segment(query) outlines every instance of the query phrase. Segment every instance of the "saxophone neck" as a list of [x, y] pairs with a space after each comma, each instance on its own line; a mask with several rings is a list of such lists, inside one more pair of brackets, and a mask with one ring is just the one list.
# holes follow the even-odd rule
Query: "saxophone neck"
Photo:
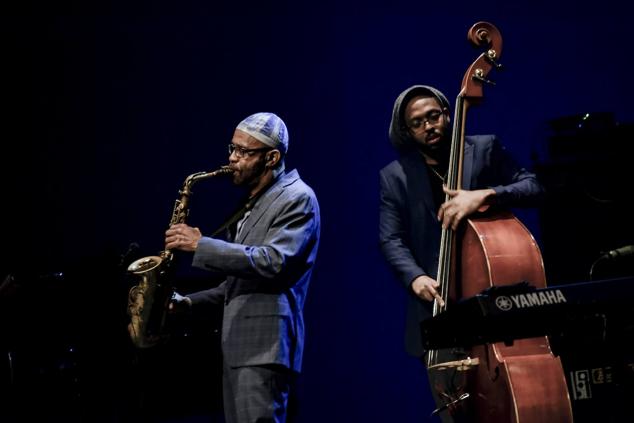
[[216, 170], [208, 172], [199, 172], [189, 175], [186, 179], [184, 185], [185, 187], [189, 187], [200, 180], [214, 177], [224, 175], [232, 174], [235, 171], [227, 165]]
[[235, 171], [228, 166], [224, 166], [214, 171], [208, 172], [199, 172], [189, 175], [185, 180], [182, 188], [179, 192], [180, 198], [176, 200], [171, 220], [169, 226], [178, 223], [185, 223], [189, 208], [189, 201], [192, 194], [192, 186], [198, 181], [222, 175], [229, 175]]

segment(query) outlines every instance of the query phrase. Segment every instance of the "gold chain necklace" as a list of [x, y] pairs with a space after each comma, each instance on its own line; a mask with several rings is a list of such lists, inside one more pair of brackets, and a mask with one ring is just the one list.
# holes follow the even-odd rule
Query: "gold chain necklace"
[[431, 164], [427, 163], [427, 158], [423, 152], [421, 151], [419, 151], [420, 153], [427, 165], [433, 172], [442, 182], [444, 185], [446, 176], [442, 176]]
[[437, 177], [444, 183], [445, 183], [445, 180], [446, 176], [442, 176], [432, 165], [428, 165], [428, 166]]

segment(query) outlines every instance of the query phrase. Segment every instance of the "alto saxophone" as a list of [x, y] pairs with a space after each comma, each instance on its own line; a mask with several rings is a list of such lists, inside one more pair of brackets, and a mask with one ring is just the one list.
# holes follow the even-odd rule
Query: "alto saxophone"
[[[169, 338], [166, 328], [166, 321], [169, 303], [174, 292], [170, 278], [169, 271], [173, 258], [173, 253], [167, 249], [154, 256], [149, 256], [138, 259], [130, 264], [127, 269], [128, 273], [140, 278], [138, 284], [132, 287], [129, 292], [128, 303], [128, 312], [130, 319], [128, 326], [128, 331], [134, 345], [139, 348], [151, 347], [163, 342]], [[179, 223], [184, 223], [189, 213], [189, 202], [192, 191], [192, 186], [198, 181], [221, 175], [227, 175], [234, 172], [228, 166], [224, 166], [217, 170], [209, 172], [200, 172], [189, 175], [184, 182], [182, 189], [179, 191], [180, 197], [176, 200], [169, 226]]]

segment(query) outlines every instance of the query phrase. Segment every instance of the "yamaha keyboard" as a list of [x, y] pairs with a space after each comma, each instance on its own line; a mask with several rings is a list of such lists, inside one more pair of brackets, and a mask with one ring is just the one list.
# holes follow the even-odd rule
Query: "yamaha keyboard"
[[464, 299], [449, 305], [445, 311], [421, 323], [425, 348], [430, 349], [471, 346], [484, 343], [503, 342], [510, 344], [516, 339], [549, 336], [555, 344], [560, 340], [571, 340], [576, 343], [621, 342], [626, 338], [629, 342], [634, 331], [634, 276], [614, 279], [568, 284], [537, 289], [524, 282], [518, 284], [492, 287], [473, 297]]

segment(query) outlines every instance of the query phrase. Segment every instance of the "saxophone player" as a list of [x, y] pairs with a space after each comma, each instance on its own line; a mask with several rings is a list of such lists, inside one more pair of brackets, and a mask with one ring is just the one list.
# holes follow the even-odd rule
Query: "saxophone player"
[[223, 307], [221, 343], [223, 359], [223, 407], [227, 423], [266, 422], [282, 422], [286, 420], [288, 395], [293, 380], [301, 369], [304, 340], [303, 308], [318, 249], [320, 232], [320, 213], [317, 199], [312, 189], [301, 180], [297, 170], [286, 172], [284, 161], [288, 148], [288, 133], [285, 123], [274, 113], [256, 113], [242, 120], [235, 129], [229, 148], [229, 164], [234, 184], [246, 188], [249, 195], [242, 211], [225, 223], [228, 241], [203, 235], [199, 229], [183, 223], [174, 224], [165, 233], [165, 248], [193, 252], [193, 266], [222, 274], [227, 278], [216, 287], [187, 295], [174, 294], [169, 308], [174, 312], [193, 312], [209, 307]]

